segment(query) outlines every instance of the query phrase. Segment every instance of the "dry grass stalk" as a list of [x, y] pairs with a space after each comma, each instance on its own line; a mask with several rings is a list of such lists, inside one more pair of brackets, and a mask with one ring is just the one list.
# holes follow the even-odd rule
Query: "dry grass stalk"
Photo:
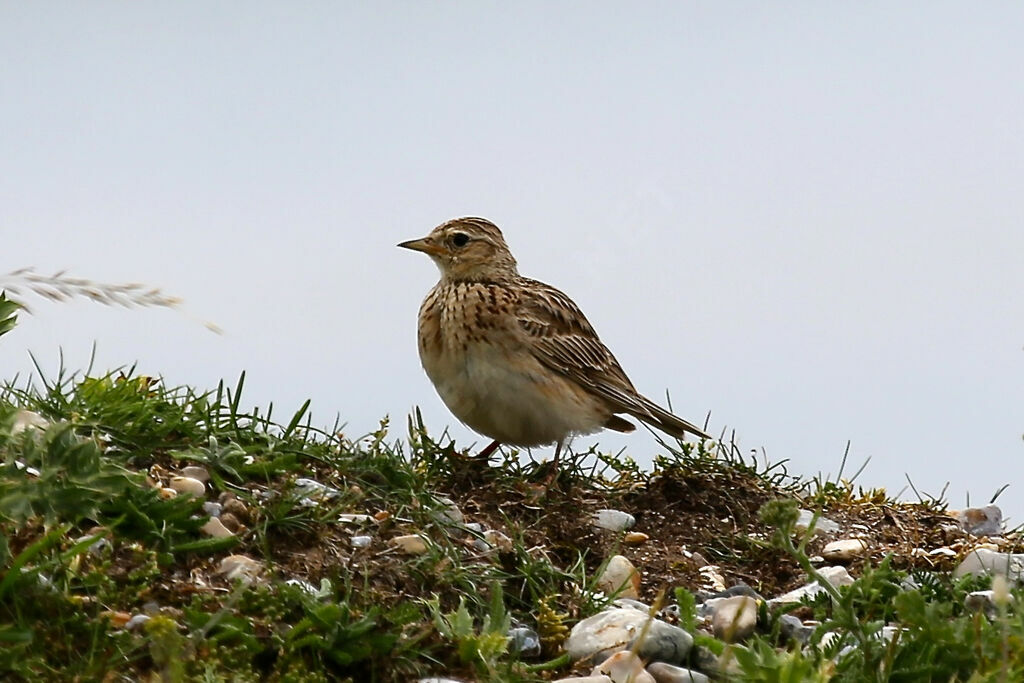
[[[180, 309], [181, 298], [167, 295], [161, 289], [138, 283], [117, 284], [96, 282], [88, 279], [69, 276], [63, 269], [51, 275], [39, 274], [32, 266], [12, 271], [0, 277], [0, 289], [18, 297], [17, 302], [25, 312], [32, 314], [32, 310], [21, 299], [23, 292], [32, 294], [51, 301], [65, 302], [75, 298], [85, 298], [104, 305], [128, 308], [149, 307], [158, 307]], [[202, 321], [203, 325], [215, 333], [221, 333], [220, 328], [213, 323]]]

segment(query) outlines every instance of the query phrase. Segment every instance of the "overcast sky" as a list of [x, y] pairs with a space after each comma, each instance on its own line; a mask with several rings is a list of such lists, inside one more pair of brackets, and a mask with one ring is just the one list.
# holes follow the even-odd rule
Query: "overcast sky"
[[[247, 370], [247, 404], [273, 403], [281, 419], [311, 397], [315, 421], [328, 425], [338, 413], [352, 436], [370, 431], [384, 414], [404, 433], [405, 416], [417, 404], [435, 433], [450, 425], [462, 444], [477, 439], [449, 416], [419, 366], [415, 344], [415, 311], [438, 275], [429, 258], [394, 247], [457, 215], [483, 215], [501, 226], [524, 274], [555, 284], [578, 302], [641, 391], [661, 402], [667, 389], [680, 416], [735, 431], [743, 449], [763, 449], [799, 474], [836, 473], [847, 440], [852, 441], [850, 470], [871, 457], [859, 484], [902, 489], [907, 472], [920, 490], [937, 494], [949, 480], [951, 503], [984, 502], [1005, 482], [1012, 485], [999, 501], [1018, 523], [1024, 520], [1024, 296], [1024, 5], [1017, 3], [731, 3], [719, 2], [0, 3], [0, 273], [27, 265], [107, 281], [142, 281], [183, 297], [190, 312], [225, 328], [223, 337], [174, 312], [40, 303], [0, 345], [3, 378], [30, 370], [29, 350], [52, 372], [62, 347], [70, 369], [84, 368], [95, 340], [101, 370], [137, 362], [141, 372], [208, 389]], [[598, 437], [600, 445], [648, 462], [657, 444], [643, 432]]]

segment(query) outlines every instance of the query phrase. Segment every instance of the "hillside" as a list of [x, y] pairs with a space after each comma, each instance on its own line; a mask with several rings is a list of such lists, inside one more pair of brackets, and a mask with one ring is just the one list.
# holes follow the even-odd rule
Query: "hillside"
[[[479, 463], [444, 436], [431, 437], [416, 415], [398, 435], [384, 421], [373, 435], [353, 435], [312, 425], [305, 405], [293, 414], [241, 409], [244, 380], [206, 392], [129, 374], [88, 377], [63, 374], [39, 387], [6, 387], [0, 396], [0, 567], [0, 670], [6, 680], [411, 681], [434, 676], [461, 681], [539, 681], [589, 675], [601, 659], [624, 644], [613, 638], [619, 628], [633, 652], [605, 664], [617, 682], [635, 665], [634, 680], [913, 680], [1020, 680], [1024, 675], [1024, 622], [1018, 610], [1020, 566], [1009, 566], [1010, 582], [972, 571], [972, 562], [1020, 561], [1021, 537], [1001, 530], [992, 509], [952, 515], [938, 499], [907, 505], [840, 480], [797, 481], [782, 466], [753, 462], [728, 445], [666, 444], [649, 472], [625, 456], [590, 452], [565, 457], [559, 472], [511, 450]], [[797, 508], [822, 514], [809, 532]]]

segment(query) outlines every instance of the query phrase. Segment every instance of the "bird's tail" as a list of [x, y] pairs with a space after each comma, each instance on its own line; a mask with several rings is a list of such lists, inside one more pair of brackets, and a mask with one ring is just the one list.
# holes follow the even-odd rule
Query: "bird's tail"
[[700, 428], [662, 408], [645, 397], [639, 396], [640, 409], [630, 409], [629, 413], [642, 421], [680, 440], [687, 432], [704, 439], [712, 439], [712, 437]]

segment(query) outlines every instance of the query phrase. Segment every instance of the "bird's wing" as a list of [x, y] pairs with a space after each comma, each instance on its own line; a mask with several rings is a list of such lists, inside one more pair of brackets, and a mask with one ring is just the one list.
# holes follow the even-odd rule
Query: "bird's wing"
[[577, 305], [564, 293], [546, 284], [530, 280], [521, 289], [516, 314], [521, 329], [529, 337], [529, 346], [536, 358], [544, 365], [607, 399], [621, 411], [626, 412], [626, 406], [635, 403], [631, 399], [637, 392], [611, 352], [600, 340], [596, 332]]
[[680, 436], [687, 431], [706, 437], [700, 429], [663, 409], [638, 393], [612, 353], [600, 340], [596, 332], [577, 305], [566, 295], [553, 287], [537, 281], [527, 280], [518, 289], [519, 297], [516, 314], [520, 329], [528, 336], [528, 345], [533, 354], [542, 364], [586, 388], [607, 401], [612, 412], [628, 413], [675, 436]]

